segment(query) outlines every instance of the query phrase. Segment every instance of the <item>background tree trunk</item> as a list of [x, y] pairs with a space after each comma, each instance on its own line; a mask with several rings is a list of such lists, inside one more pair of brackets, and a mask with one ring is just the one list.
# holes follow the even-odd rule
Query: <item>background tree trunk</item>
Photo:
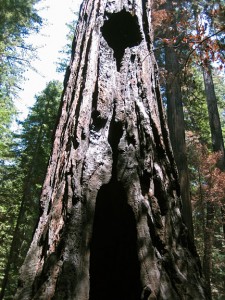
[[[210, 130], [211, 132], [212, 146], [213, 152], [220, 152], [221, 156], [218, 162], [218, 167], [223, 171], [225, 171], [225, 153], [223, 136], [219, 113], [217, 101], [214, 85], [211, 68], [209, 64], [209, 62], [207, 65], [203, 67], [203, 75], [205, 88], [206, 98], [208, 110]], [[224, 240], [225, 238], [225, 206], [222, 202], [221, 207], [221, 212], [223, 225]]]
[[[185, 127], [183, 106], [181, 86], [182, 86], [181, 79], [181, 65], [178, 52], [175, 48], [174, 44], [165, 44], [165, 68], [167, 72], [166, 81], [167, 112], [168, 124], [171, 142], [176, 163], [178, 170], [181, 191], [182, 205], [182, 214], [186, 227], [187, 225], [189, 236], [189, 241], [193, 247], [193, 251], [195, 251], [194, 246], [194, 237], [192, 217], [192, 209], [190, 195], [190, 190], [189, 173], [187, 159], [187, 154], [185, 136]], [[167, 0], [162, 7], [165, 8], [170, 18], [170, 26], [165, 30], [164, 34], [167, 34], [166, 38], [173, 40], [173, 37], [178, 37], [179, 35], [177, 28], [177, 23], [182, 19], [176, 11], [177, 7], [181, 7], [180, 1]]]
[[207, 105], [208, 109], [209, 119], [209, 123], [211, 132], [212, 144], [212, 148], [214, 152], [221, 152], [221, 159], [218, 164], [218, 165], [221, 170], [225, 170], [225, 154], [223, 137], [221, 125], [218, 108], [217, 102], [212, 75], [211, 67], [210, 67], [209, 63], [203, 67], [203, 74], [205, 89]]
[[182, 98], [180, 76], [180, 68], [178, 58], [176, 53], [172, 46], [165, 46], [165, 66], [168, 73], [167, 74], [166, 92], [167, 98], [167, 114], [170, 137], [175, 159], [177, 165], [179, 176], [181, 190], [182, 202], [182, 213], [185, 223], [188, 228], [189, 233], [190, 243], [193, 244], [194, 235], [193, 231], [192, 212], [190, 194], [190, 185], [188, 171], [187, 155], [185, 137], [185, 131], [184, 116]]
[[[24, 258], [31, 242], [34, 229], [38, 219], [38, 215], [39, 205], [37, 200], [32, 192], [33, 183], [35, 175], [35, 164], [38, 159], [38, 150], [41, 145], [43, 136], [42, 131], [43, 129], [42, 124], [37, 133], [37, 139], [35, 145], [35, 152], [26, 177], [24, 181], [23, 193], [20, 207], [15, 227], [7, 261], [6, 267], [4, 271], [4, 277], [2, 283], [0, 296], [0, 300], [4, 299], [5, 294], [7, 287], [10, 282], [10, 278], [12, 282], [13, 281], [10, 275], [10, 271], [14, 269], [14, 273], [19, 274], [19, 269], [23, 262], [21, 256]], [[17, 287], [14, 287], [14, 294]], [[10, 285], [8, 287], [10, 290]]]
[[[211, 130], [212, 148], [213, 152], [220, 152], [221, 156], [218, 162], [218, 167], [223, 171], [225, 171], [225, 157], [224, 144], [221, 124], [219, 114], [216, 95], [213, 80], [211, 68], [209, 63], [205, 58], [204, 62], [207, 64], [202, 67], [204, 80], [205, 92], [209, 118], [210, 132]], [[215, 230], [215, 205], [213, 202], [207, 201], [206, 206], [206, 224], [204, 236], [204, 247], [203, 268], [203, 272], [205, 277], [206, 283], [207, 293], [209, 300], [212, 299], [211, 279], [212, 269], [212, 263], [213, 245]], [[221, 202], [221, 217], [224, 237], [225, 239], [225, 205]]]
[[125, 0], [87, 0], [83, 3], [77, 28], [70, 68], [66, 77], [59, 122], [56, 130], [54, 145], [42, 194], [41, 201], [43, 211], [34, 238], [22, 269], [16, 299], [60, 299], [92, 300], [111, 299], [115, 300], [150, 299], [205, 299], [198, 260], [188, 249], [186, 226], [182, 222], [178, 179], [171, 148], [157, 80], [157, 68], [152, 51], [150, 13], [150, 2], [138, 0], [131, 1]]

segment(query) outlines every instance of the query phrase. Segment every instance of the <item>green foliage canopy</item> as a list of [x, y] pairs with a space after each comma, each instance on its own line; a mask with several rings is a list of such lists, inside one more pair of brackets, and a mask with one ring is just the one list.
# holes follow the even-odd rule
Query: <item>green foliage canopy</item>
[[13, 104], [13, 97], [15, 97], [20, 86], [21, 80], [23, 79], [22, 74], [26, 68], [30, 67], [30, 62], [35, 54], [33, 46], [27, 43], [26, 39], [32, 32], [38, 32], [42, 24], [42, 20], [34, 6], [41, 0], [0, 0], [0, 141], [0, 158], [8, 156], [8, 152], [10, 141], [12, 138], [9, 128], [11, 124], [12, 120], [16, 113], [16, 110]]
[[17, 136], [17, 147], [13, 164], [4, 164], [0, 165], [0, 178], [1, 182], [0, 203], [0, 219], [2, 224], [0, 228], [0, 238], [2, 242], [0, 246], [0, 282], [0, 287], [5, 277], [7, 280], [3, 287], [5, 296], [5, 299], [12, 299], [17, 285], [18, 272], [29, 246], [39, 213], [39, 198], [46, 171], [52, 144], [52, 137], [58, 113], [58, 109], [62, 91], [62, 84], [57, 81], [51, 81], [41, 93], [36, 96], [36, 101], [25, 121], [21, 123], [22, 127], [21, 134]]

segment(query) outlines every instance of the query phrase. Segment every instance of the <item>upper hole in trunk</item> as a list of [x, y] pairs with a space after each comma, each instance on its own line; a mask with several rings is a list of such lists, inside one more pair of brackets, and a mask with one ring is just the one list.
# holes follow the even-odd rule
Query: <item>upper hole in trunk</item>
[[103, 36], [107, 42], [110, 47], [114, 50], [114, 56], [116, 60], [117, 65], [117, 69], [119, 72], [121, 62], [126, 48], [136, 46], [140, 44], [142, 40], [142, 36], [141, 34], [137, 16], [132, 16], [128, 11], [127, 13], [124, 8], [121, 12], [115, 13], [110, 16], [109, 20], [105, 21], [103, 26], [101, 29]]

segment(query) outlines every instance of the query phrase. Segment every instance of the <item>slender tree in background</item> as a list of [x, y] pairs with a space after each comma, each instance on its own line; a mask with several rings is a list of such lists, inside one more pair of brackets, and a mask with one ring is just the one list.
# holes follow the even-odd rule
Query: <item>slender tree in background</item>
[[[198, 50], [201, 62], [204, 83], [205, 91], [205, 96], [208, 110], [209, 124], [210, 128], [213, 152], [220, 152], [220, 157], [217, 162], [218, 166], [221, 170], [225, 170], [225, 159], [224, 144], [221, 125], [215, 90], [213, 81], [211, 63], [214, 59], [215, 53], [211, 56], [210, 41], [206, 47], [200, 46]], [[209, 197], [206, 201], [206, 218], [205, 222], [204, 239], [203, 271], [205, 277], [207, 293], [210, 300], [212, 298], [211, 278], [212, 270], [213, 250], [213, 246], [215, 239], [215, 224], [216, 210], [218, 203]], [[215, 31], [213, 19], [209, 17], [208, 13], [216, 6], [213, 2], [210, 7], [206, 6], [201, 10], [195, 7], [194, 14], [196, 19], [197, 33], [200, 33], [204, 39], [206, 31], [211, 35], [215, 34]], [[224, 223], [224, 205], [222, 202], [221, 205], [222, 220]], [[225, 224], [223, 224], [223, 229], [225, 229]], [[218, 51], [220, 49], [214, 48]]]
[[[183, 67], [179, 55], [178, 51], [173, 43], [165, 43], [165, 68], [167, 73], [166, 80], [167, 113], [168, 123], [171, 141], [176, 163], [178, 168], [181, 189], [182, 203], [183, 206], [182, 211], [185, 223], [189, 231], [190, 242], [193, 243], [193, 233], [192, 212], [190, 196], [188, 171], [187, 156], [185, 137], [185, 128], [182, 93], [182, 80], [181, 76]], [[177, 29], [177, 23], [181, 20], [183, 12], [180, 6], [179, 13], [175, 11], [180, 4], [180, 1], [169, 1], [171, 0], [165, 2], [165, 6], [169, 19], [170, 26], [167, 27], [165, 38], [170, 38], [171, 40], [175, 37], [179, 37], [179, 33]]]
[[1, 240], [0, 247], [0, 290], [2, 287], [3, 279], [8, 257], [13, 234], [13, 230], [15, 227], [16, 220], [17, 218], [20, 200], [22, 179], [23, 176], [19, 173], [15, 158], [13, 158], [13, 152], [11, 155], [7, 162], [1, 162], [0, 167], [0, 242]]
[[[213, 152], [220, 152], [220, 156], [217, 162], [218, 166], [221, 170], [225, 170], [225, 158], [224, 145], [222, 131], [216, 97], [210, 65], [208, 61], [207, 64], [203, 66], [203, 74], [205, 89], [206, 100], [208, 109], [209, 122], [211, 134], [212, 142], [212, 146]], [[212, 249], [214, 240], [215, 228], [215, 211], [216, 209], [214, 201], [208, 199], [206, 206], [207, 213], [206, 217], [205, 238], [205, 245], [203, 261], [203, 271], [205, 275], [208, 292], [210, 296], [209, 299], [212, 299], [211, 284], [212, 260]], [[223, 222], [224, 220], [225, 207], [222, 203], [221, 210], [222, 216]], [[225, 229], [225, 224], [223, 224], [223, 229]]]
[[72, 58], [61, 105], [61, 114], [56, 131], [53, 149], [41, 196], [42, 214], [30, 248], [22, 269], [16, 299], [127, 299], [205, 299], [198, 259], [192, 252], [187, 242], [187, 231], [180, 212], [180, 192], [176, 168], [174, 162], [157, 80], [157, 68], [152, 51], [152, 30], [150, 20], [150, 2], [137, 0], [133, 1], [85, 0], [83, 4], [77, 27]]
[[30, 66], [30, 62], [33, 57], [34, 51], [34, 47], [27, 44], [26, 39], [31, 33], [39, 31], [42, 21], [35, 7], [38, 0], [12, 1], [1, 0], [0, 3], [0, 223], [0, 237], [1, 241], [0, 252], [0, 286], [4, 276], [4, 271], [12, 237], [13, 230], [15, 226], [20, 199], [21, 192], [22, 174], [18, 172], [17, 157], [14, 150], [15, 148], [14, 134], [11, 126], [17, 114], [13, 101], [20, 87], [21, 82], [23, 79], [22, 73]]
[[[211, 83], [208, 87], [205, 95], [204, 88], [198, 93], [191, 94], [192, 90], [196, 89], [193, 70], [196, 69], [196, 65], [201, 66], [206, 66], [206, 58], [211, 61], [220, 60], [220, 67], [222, 67], [223, 60], [223, 28], [216, 23], [216, 19], [222, 15], [223, 9], [219, 3], [198, 2], [192, 1], [187, 1], [180, 6], [180, 1], [156, 1], [156, 11], [152, 14], [156, 29], [157, 46], [156, 51], [158, 52], [163, 41], [166, 47], [165, 52], [165, 63], [167, 86], [166, 102], [168, 113], [168, 120], [175, 159], [182, 157], [184, 158], [177, 162], [178, 168], [184, 169], [185, 163], [184, 121], [183, 115], [182, 102], [187, 104], [187, 98], [193, 99], [188, 108], [188, 112], [190, 112], [190, 106], [193, 113], [186, 115], [186, 128], [195, 127], [195, 131], [203, 133], [200, 140], [209, 142], [210, 133], [209, 126], [205, 123], [208, 113], [220, 129], [220, 137], [222, 137], [222, 132], [219, 120], [219, 114], [215, 115], [215, 107], [210, 108], [207, 113], [207, 105], [202, 105], [205, 101], [206, 93], [208, 98], [215, 99], [215, 91], [213, 98], [212, 84], [212, 76], [207, 73], [209, 83], [211, 77]], [[210, 281], [212, 265], [215, 273], [222, 256], [218, 254], [218, 260], [214, 259], [214, 267], [212, 263], [213, 255], [213, 243], [216, 241], [214, 228], [216, 223], [214, 219], [216, 214], [217, 209], [213, 209], [214, 205], [222, 207], [223, 211], [223, 201], [218, 201], [219, 197], [209, 198], [205, 192], [204, 197], [200, 197], [203, 203], [207, 203], [207, 213], [204, 214], [204, 247], [205, 251], [204, 260], [204, 273], [207, 280], [207, 294], [210, 299], [211, 296]], [[217, 295], [222, 291], [218, 280], [217, 284], [214, 280], [214, 294]], [[207, 181], [207, 191], [213, 190], [212, 185], [202, 174], [200, 183]], [[217, 194], [219, 194], [219, 189], [223, 190], [222, 184], [216, 184], [217, 188]], [[196, 26], [200, 19], [202, 23], [200, 29], [196, 31]], [[182, 67], [185, 66], [185, 77], [182, 78]], [[192, 69], [187, 63], [191, 61], [195, 61], [195, 67], [191, 63]], [[204, 52], [204, 58], [199, 59], [199, 53]], [[182, 190], [182, 177], [180, 174], [181, 184], [181, 192]], [[205, 109], [202, 110], [196, 109], [197, 106]], [[217, 24], [212, 29], [212, 23]], [[184, 179], [188, 172], [184, 172]], [[197, 238], [199, 238], [199, 231], [197, 231]], [[195, 122], [190, 125], [190, 120]], [[205, 211], [204, 204], [201, 208]], [[208, 157], [210, 162], [214, 161]], [[205, 112], [204, 121], [202, 118]], [[182, 81], [186, 77], [186, 82]], [[221, 144], [221, 140], [216, 139]], [[210, 178], [212, 174], [207, 174]], [[197, 113], [200, 114], [196, 119]], [[222, 243], [220, 249], [222, 252]], [[211, 168], [214, 169], [213, 163]], [[219, 182], [219, 176], [217, 178]]]
[[[17, 190], [18, 194], [16, 198], [20, 206], [12, 240], [11, 246], [8, 245], [7, 239], [2, 243], [7, 245], [10, 250], [8, 254], [6, 267], [3, 273], [4, 275], [1, 285], [0, 299], [12, 299], [17, 286], [18, 274], [19, 269], [22, 264], [32, 238], [32, 235], [39, 216], [39, 201], [40, 193], [47, 167], [52, 141], [53, 130], [56, 122], [62, 89], [61, 84], [55, 81], [51, 81], [42, 93], [36, 97], [36, 102], [27, 118], [23, 123], [23, 129], [20, 137], [20, 161], [18, 166], [15, 166], [17, 174], [17, 179], [14, 183], [18, 186], [19, 182], [23, 186]], [[12, 224], [10, 229], [13, 230]], [[19, 172], [22, 176], [18, 176]]]
[[[189, 161], [192, 168], [192, 194], [195, 229], [196, 229], [196, 237], [197, 247], [203, 263], [204, 268], [204, 272], [208, 271], [205, 277], [209, 285], [207, 288], [207, 295], [209, 299], [223, 299], [225, 294], [224, 283], [224, 254], [223, 235], [221, 229], [221, 220], [220, 205], [224, 198], [225, 186], [224, 187], [225, 174], [217, 166], [219, 155], [214, 153], [210, 154], [206, 146], [200, 143], [199, 142], [194, 135], [189, 135], [189, 147], [190, 157]], [[210, 210], [209, 209], [208, 203], [213, 203], [213, 216], [209, 215]], [[213, 229], [213, 238], [211, 238], [212, 233], [208, 231]], [[205, 240], [207, 235], [210, 239], [209, 241]], [[205, 250], [208, 245], [209, 251]]]
[[[212, 147], [213, 152], [221, 152], [221, 158], [218, 163], [218, 165], [221, 170], [225, 170], [225, 154], [223, 136], [218, 107], [217, 99], [213, 80], [212, 69], [211, 63], [214, 62], [217, 53], [217, 60], [219, 60], [223, 51], [223, 50], [218, 47], [219, 42], [214, 42], [214, 48], [210, 43], [210, 39], [206, 47], [200, 46], [199, 49], [205, 89], [205, 95], [208, 109], [209, 123], [211, 133]], [[213, 18], [211, 18], [209, 14], [213, 9], [216, 5], [212, 2], [211, 6], [205, 6], [200, 12], [195, 8], [198, 12], [194, 11], [196, 20], [197, 28], [197, 32], [203, 36], [204, 39], [207, 30], [210, 35], [214, 35], [218, 30]], [[222, 40], [224, 36], [224, 32], [221, 32], [222, 37], [219, 37], [218, 40]], [[221, 43], [221, 48], [223, 48]]]
[[205, 88], [205, 92], [208, 110], [209, 118], [209, 122], [211, 131], [212, 143], [212, 148], [214, 152], [220, 152], [221, 154], [221, 158], [218, 163], [218, 164], [221, 169], [221, 170], [225, 170], [225, 159], [224, 146], [223, 137], [218, 107], [217, 102], [217, 98], [215, 92], [211, 68], [211, 67], [208, 61], [207, 65], [203, 66], [203, 75]]

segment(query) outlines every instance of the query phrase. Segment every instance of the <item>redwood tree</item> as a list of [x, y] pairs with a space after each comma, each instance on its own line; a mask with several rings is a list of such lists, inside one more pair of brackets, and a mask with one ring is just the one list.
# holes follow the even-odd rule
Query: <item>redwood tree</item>
[[[218, 166], [221, 170], [225, 171], [225, 157], [224, 144], [223, 137], [216, 96], [214, 86], [211, 68], [209, 61], [203, 68], [203, 74], [205, 89], [207, 106], [208, 108], [209, 122], [211, 134], [213, 152], [219, 152], [221, 153], [220, 157], [218, 161]], [[208, 200], [206, 204], [207, 215], [206, 216], [206, 226], [204, 234], [205, 246], [204, 250], [203, 265], [203, 271], [205, 275], [207, 289], [207, 293], [210, 295], [209, 299], [212, 299], [211, 283], [212, 263], [212, 251], [215, 231], [215, 204], [211, 201]], [[224, 222], [225, 218], [225, 206], [223, 203], [221, 206], [222, 221]], [[225, 225], [223, 222], [223, 231], [225, 237]]]
[[[153, 15], [153, 20], [154, 36], [156, 48], [156, 58], [162, 67], [161, 78], [161, 82], [164, 78], [166, 101], [168, 125], [170, 134], [170, 138], [175, 159], [178, 171], [181, 191], [182, 203], [182, 213], [185, 224], [188, 227], [190, 244], [193, 243], [194, 234], [193, 233], [192, 212], [189, 185], [189, 179], [185, 138], [185, 126], [183, 106], [183, 99], [182, 88], [184, 84], [182, 80], [183, 74], [183, 58], [187, 52], [187, 44], [183, 42], [185, 35], [184, 28], [186, 29], [187, 23], [187, 14], [184, 8], [188, 4], [177, 0], [176, 1], [168, 0], [166, 1], [154, 1], [152, 17]], [[182, 32], [179, 27], [181, 23], [185, 24]]]
[[92, 300], [111, 299], [115, 300], [150, 299], [205, 299], [200, 269], [196, 255], [189, 248], [187, 241], [187, 231], [181, 216], [180, 188], [159, 91], [157, 68], [152, 50], [151, 10], [150, 1], [106, 0], [85, 0], [82, 6], [74, 40], [71, 63], [65, 78], [65, 88], [62, 100], [59, 120], [55, 135], [55, 139], [41, 198], [42, 214], [31, 245], [22, 269], [16, 299], [60, 299]]
[[[192, 213], [189, 184], [189, 180], [186, 145], [185, 138], [185, 127], [183, 106], [181, 73], [182, 67], [180, 55], [173, 43], [165, 43], [165, 68], [167, 72], [166, 81], [167, 111], [168, 124], [171, 142], [174, 154], [175, 160], [178, 170], [180, 182], [182, 201], [182, 212], [185, 224], [187, 226], [189, 233], [190, 243], [193, 243], [194, 234], [193, 232]], [[179, 37], [179, 33], [177, 29], [177, 23], [182, 19], [182, 12], [177, 13], [176, 10], [178, 6], [181, 11], [181, 5], [180, 1], [166, 0], [165, 7], [170, 18], [170, 26], [168, 26], [166, 31], [168, 38]]]

